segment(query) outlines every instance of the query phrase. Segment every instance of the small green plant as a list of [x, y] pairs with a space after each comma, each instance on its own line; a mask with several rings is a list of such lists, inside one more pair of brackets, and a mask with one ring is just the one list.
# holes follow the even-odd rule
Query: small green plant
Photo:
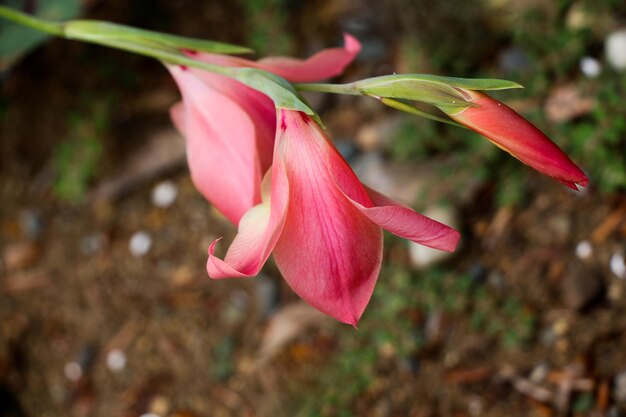
[[89, 114], [76, 114], [71, 116], [70, 121], [71, 129], [67, 139], [58, 145], [54, 151], [53, 162], [56, 174], [56, 178], [53, 189], [56, 195], [61, 199], [72, 202], [77, 202], [83, 199], [85, 195], [90, 182], [96, 176], [98, 166], [103, 150], [102, 137], [108, 125], [108, 108], [105, 104], [93, 105]]
[[253, 50], [262, 55], [269, 53], [275, 54], [284, 54], [292, 52], [293, 40], [285, 29], [288, 15], [285, 9], [285, 0], [253, 0], [251, 1], [244, 1], [241, 3], [245, 11], [249, 28], [248, 43]]

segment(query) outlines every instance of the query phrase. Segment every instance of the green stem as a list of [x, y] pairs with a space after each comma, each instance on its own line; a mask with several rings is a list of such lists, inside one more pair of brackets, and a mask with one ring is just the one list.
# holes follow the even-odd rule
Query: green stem
[[16, 23], [56, 36], [64, 36], [63, 24], [59, 23], [46, 21], [4, 6], [0, 6], [0, 16]]
[[126, 51], [157, 59], [167, 63], [196, 67], [211, 72], [231, 76], [235, 73], [233, 69], [212, 64], [201, 62], [187, 57], [181, 54], [175, 49], [136, 40], [135, 42], [122, 39], [115, 38], [115, 36], [103, 36], [98, 33], [91, 33], [87, 31], [76, 31], [71, 24], [66, 27], [64, 23], [51, 22], [40, 19], [4, 6], [0, 6], [0, 17], [31, 28], [50, 34], [72, 40], [77, 40], [89, 43], [96, 44]]
[[293, 85], [297, 90], [337, 94], [348, 95], [363, 95], [360, 91], [355, 88], [353, 83], [347, 84], [338, 84], [316, 83], [297, 83]]
[[232, 77], [235, 73], [236, 69], [203, 62], [189, 58], [179, 53], [175, 50], [169, 50], [162, 48], [151, 47], [149, 44], [144, 44], [137, 42], [126, 42], [112, 38], [108, 39], [99, 37], [91, 37], [85, 34], [75, 35], [67, 38], [72, 39], [122, 50], [144, 56], [154, 58], [165, 63], [193, 67], [220, 74]]

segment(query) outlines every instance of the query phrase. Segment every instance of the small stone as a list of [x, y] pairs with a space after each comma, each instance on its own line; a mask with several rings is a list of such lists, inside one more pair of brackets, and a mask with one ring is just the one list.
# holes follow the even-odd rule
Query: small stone
[[157, 395], [150, 401], [149, 410], [152, 413], [163, 416], [167, 415], [170, 409], [170, 403], [167, 398], [163, 396]]
[[485, 408], [482, 399], [481, 399], [477, 397], [471, 399], [468, 404], [468, 414], [471, 416], [482, 416]]
[[548, 365], [544, 364], [541, 364], [534, 367], [529, 376], [529, 380], [534, 383], [536, 384], [540, 384], [541, 383], [545, 380], [549, 373], [549, 369]]
[[552, 325], [552, 329], [555, 335], [558, 337], [564, 336], [569, 330], [569, 326], [568, 322], [564, 319], [559, 319]]
[[[412, 265], [419, 270], [441, 262], [450, 258], [451, 253], [427, 247], [411, 241], [408, 241], [409, 255]], [[457, 217], [453, 207], [447, 206], [435, 206], [428, 209], [421, 214], [438, 221], [451, 227], [457, 229]]]
[[617, 402], [623, 405], [626, 405], [626, 369], [622, 369], [619, 373], [616, 374], [614, 381], [614, 392], [613, 394]]
[[161, 416], [157, 414], [152, 412], [148, 412], [148, 413], [141, 414], [140, 417], [161, 417]]
[[561, 281], [561, 287], [562, 301], [567, 307], [578, 310], [587, 306], [597, 299], [604, 292], [604, 288], [601, 276], [598, 272], [578, 263], [574, 263], [568, 268], [567, 272]]
[[612, 67], [617, 70], [620, 71], [626, 70], [626, 29], [620, 29], [609, 34], [605, 40], [605, 52], [607, 60]]
[[122, 350], [118, 349], [113, 349], [109, 351], [106, 357], [106, 364], [108, 369], [114, 372], [120, 372], [125, 368], [127, 363], [127, 359], [126, 355]]
[[602, 67], [599, 61], [595, 58], [586, 56], [582, 58], [579, 62], [579, 67], [581, 71], [586, 78], [596, 78], [600, 75], [602, 71]]
[[593, 252], [593, 247], [590, 241], [586, 240], [583, 240], [577, 244], [575, 251], [577, 258], [584, 260], [588, 259], [592, 256]]
[[151, 195], [151, 199], [153, 204], [157, 207], [162, 208], [166, 208], [171, 206], [175, 201], [177, 197], [178, 193], [178, 188], [176, 184], [172, 181], [168, 181], [159, 182], [153, 189]]
[[81, 377], [82, 377], [83, 373], [82, 369], [79, 363], [73, 361], [65, 364], [64, 369], [64, 374], [67, 379], [74, 382], [78, 381]]
[[133, 234], [129, 242], [129, 249], [131, 253], [135, 257], [141, 257], [147, 254], [152, 246], [152, 239], [148, 233], [144, 231], [139, 231]]
[[626, 279], [626, 265], [623, 253], [616, 252], [611, 256], [610, 261], [610, 268], [612, 272], [616, 276], [621, 279]]

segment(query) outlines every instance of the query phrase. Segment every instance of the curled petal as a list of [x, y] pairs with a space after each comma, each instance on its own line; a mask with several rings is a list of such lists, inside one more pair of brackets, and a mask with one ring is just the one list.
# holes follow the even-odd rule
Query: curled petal
[[368, 208], [359, 205], [360, 211], [372, 221], [381, 227], [398, 236], [435, 249], [443, 250], [449, 252], [453, 252], [456, 248], [460, 239], [460, 233], [446, 225], [420, 214], [409, 208], [404, 206], [373, 190], [367, 189], [369, 195], [372, 201], [375, 206]]
[[[230, 277], [251, 277], [257, 275], [273, 250], [282, 231], [285, 220], [288, 201], [289, 187], [283, 168], [276, 165], [266, 176], [263, 183], [265, 200], [260, 204], [250, 209], [241, 219], [238, 232], [223, 261], [214, 255], [215, 246], [219, 239], [212, 243], [209, 249], [209, 258], [207, 262], [207, 271], [209, 276], [214, 279], [218, 279]], [[268, 196], [270, 184], [272, 189]]]
[[362, 47], [357, 39], [348, 34], [344, 34], [344, 48], [331, 48], [323, 50], [304, 60], [287, 57], [270, 57], [256, 61], [225, 55], [201, 53], [193, 53], [194, 58], [210, 63], [226, 66], [256, 68], [268, 71], [280, 76], [291, 82], [302, 82], [317, 81], [339, 75], [354, 59]]

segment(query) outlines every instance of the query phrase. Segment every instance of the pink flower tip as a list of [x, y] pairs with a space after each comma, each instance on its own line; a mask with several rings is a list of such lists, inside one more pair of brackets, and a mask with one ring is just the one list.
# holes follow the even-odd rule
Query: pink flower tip
[[544, 174], [554, 178], [570, 188], [579, 191], [578, 186], [586, 187], [590, 181], [584, 173], [565, 153], [540, 130], [509, 107], [487, 95], [478, 91], [462, 89], [461, 91], [474, 106], [466, 108], [457, 113], [448, 114], [451, 118], [484, 136], [497, 146], [506, 151], [525, 164]]

